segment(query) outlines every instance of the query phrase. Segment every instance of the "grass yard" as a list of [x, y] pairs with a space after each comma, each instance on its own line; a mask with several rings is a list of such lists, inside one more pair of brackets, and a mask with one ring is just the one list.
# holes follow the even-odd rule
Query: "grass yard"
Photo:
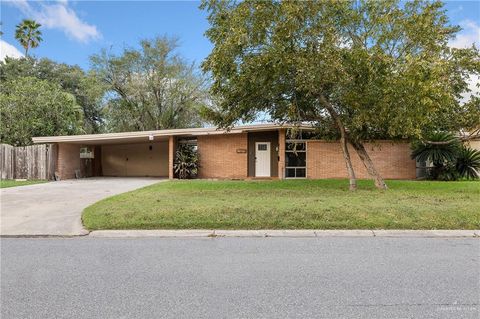
[[134, 191], [105, 199], [85, 209], [82, 220], [89, 230], [108, 229], [480, 229], [480, 182], [471, 181], [453, 182], [402, 181], [387, 181], [390, 189], [386, 191], [377, 191], [371, 181], [359, 181], [359, 190], [353, 193], [348, 190], [348, 180], [296, 180], [274, 181], [210, 181], [195, 180], [185, 181], [163, 182]]
[[48, 180], [28, 180], [24, 181], [8, 180], [3, 180], [3, 178], [0, 182], [0, 188], [4, 188], [29, 185], [35, 184], [48, 182], [46, 181]]

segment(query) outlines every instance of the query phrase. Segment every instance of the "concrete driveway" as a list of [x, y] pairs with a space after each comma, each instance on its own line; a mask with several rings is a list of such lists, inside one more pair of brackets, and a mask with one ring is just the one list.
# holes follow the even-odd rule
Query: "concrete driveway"
[[1, 203], [0, 222], [0, 235], [57, 235], [64, 236], [81, 235], [89, 233], [83, 227], [81, 221], [81, 214], [84, 208], [104, 198], [139, 188], [161, 181], [157, 178], [92, 178], [76, 180], [69, 180], [1, 189], [0, 194]]

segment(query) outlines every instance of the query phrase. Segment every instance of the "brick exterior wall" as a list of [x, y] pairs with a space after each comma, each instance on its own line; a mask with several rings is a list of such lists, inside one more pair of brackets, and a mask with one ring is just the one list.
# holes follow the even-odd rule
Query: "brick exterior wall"
[[60, 180], [69, 179], [75, 178], [75, 170], [81, 169], [80, 155], [80, 151], [81, 145], [77, 144], [59, 143], [57, 153], [57, 159], [56, 174], [59, 176]]
[[[240, 133], [238, 134], [198, 136], [197, 141], [200, 165], [199, 172], [199, 178], [243, 179], [247, 178], [248, 160], [248, 152], [247, 154], [248, 140], [247, 133]], [[242, 150], [239, 154], [236, 150]]]
[[[408, 143], [396, 143], [389, 141], [377, 141], [376, 143], [366, 144], [365, 147], [376, 167], [385, 179], [416, 179], [416, 162], [410, 158], [411, 151]], [[348, 176], [340, 145], [338, 142], [320, 141], [307, 141], [307, 178], [313, 179], [332, 178], [347, 178]], [[370, 178], [363, 164], [354, 149], [350, 147], [350, 154], [357, 178]]]
[[[199, 178], [240, 179], [247, 179], [248, 169], [248, 136], [247, 133], [197, 136], [200, 161]], [[394, 143], [390, 141], [379, 141], [365, 146], [374, 163], [384, 178], [395, 179], [416, 179], [416, 162], [410, 159], [411, 150], [408, 143]], [[315, 140], [307, 141], [307, 178], [313, 179], [332, 178], [348, 178], [347, 172], [339, 143]], [[75, 178], [75, 169], [81, 169], [81, 162], [79, 154], [81, 145], [77, 144], [58, 143], [56, 173], [62, 180]], [[357, 178], [369, 178], [367, 172], [355, 151], [352, 147], [350, 151]], [[284, 130], [279, 130], [279, 178], [284, 177], [284, 156], [285, 134]], [[171, 175], [173, 157], [173, 152], [169, 152], [169, 170]], [[172, 151], [175, 144], [173, 137], [169, 142]]]

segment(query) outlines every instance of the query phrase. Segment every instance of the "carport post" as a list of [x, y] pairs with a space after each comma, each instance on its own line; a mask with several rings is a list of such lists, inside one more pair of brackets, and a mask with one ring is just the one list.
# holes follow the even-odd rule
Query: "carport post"
[[168, 161], [169, 169], [169, 178], [171, 181], [174, 177], [174, 172], [173, 167], [175, 151], [175, 143], [174, 138], [173, 136], [169, 136], [169, 163]]
[[286, 130], [284, 129], [279, 129], [278, 131], [279, 135], [278, 142], [279, 142], [278, 157], [278, 178], [280, 179], [284, 179], [285, 177], [285, 156], [286, 136]]

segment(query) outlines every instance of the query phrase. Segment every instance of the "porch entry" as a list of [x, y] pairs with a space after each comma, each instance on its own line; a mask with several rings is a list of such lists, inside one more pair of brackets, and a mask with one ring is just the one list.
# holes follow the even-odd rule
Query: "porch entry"
[[270, 168], [271, 162], [271, 142], [255, 142], [255, 177], [271, 177], [271, 166]]

